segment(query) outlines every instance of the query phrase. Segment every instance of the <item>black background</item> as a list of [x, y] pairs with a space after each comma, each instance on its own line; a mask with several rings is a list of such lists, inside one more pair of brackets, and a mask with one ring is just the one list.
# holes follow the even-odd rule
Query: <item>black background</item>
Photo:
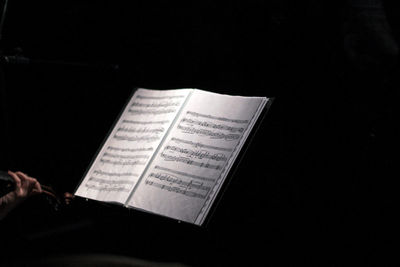
[[[134, 87], [155, 88], [199, 88], [222, 93], [276, 97], [270, 110], [208, 226], [200, 228], [153, 216], [94, 203], [79, 202], [66, 211], [54, 212], [41, 199], [34, 199], [9, 216], [4, 225], [12, 235], [8, 248], [24, 255], [32, 258], [73, 253], [110, 253], [156, 261], [177, 262], [193, 265], [304, 265], [335, 266], [368, 264], [395, 265], [398, 239], [398, 132], [398, 78], [397, 51], [380, 27], [383, 23], [380, 16], [357, 20], [353, 9], [346, 7], [344, 0], [333, 4], [322, 4], [316, 1], [232, 1], [228, 4], [216, 1], [32, 1], [10, 0], [3, 36], [2, 49], [5, 55], [22, 55], [33, 60], [30, 64], [4, 64], [6, 101], [6, 113], [3, 169], [21, 170], [62, 192], [73, 192], [96, 151]], [[396, 7], [385, 1], [385, 9], [395, 42], [397, 37]], [[93, 66], [65, 66], [58, 61], [88, 64]], [[349, 35], [359, 41], [352, 48]]]

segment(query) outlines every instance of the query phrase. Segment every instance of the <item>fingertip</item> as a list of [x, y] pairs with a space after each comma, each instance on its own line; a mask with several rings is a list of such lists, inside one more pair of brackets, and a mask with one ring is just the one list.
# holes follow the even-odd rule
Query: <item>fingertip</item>
[[43, 192], [43, 190], [39, 189], [41, 190], [35, 189], [34, 188], [31, 192], [31, 195], [36, 195], [44, 193]]
[[8, 171], [8, 174], [14, 179], [15, 183], [19, 186], [21, 184], [21, 180], [16, 173], [12, 172], [13, 171]]
[[35, 189], [41, 193], [43, 192], [43, 190], [39, 182], [37, 180], [35, 184]]
[[14, 173], [16, 173], [16, 175], [21, 176], [25, 178], [28, 176], [20, 171], [18, 171]]

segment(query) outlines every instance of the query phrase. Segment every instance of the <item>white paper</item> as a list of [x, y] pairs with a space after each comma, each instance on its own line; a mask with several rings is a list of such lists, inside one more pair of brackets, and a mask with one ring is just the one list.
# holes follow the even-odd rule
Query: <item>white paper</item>
[[202, 224], [232, 165], [266, 102], [268, 98], [258, 97], [244, 97], [216, 94], [196, 89], [190, 96], [186, 104], [153, 160], [147, 168], [128, 203], [129, 206], [152, 212], [177, 219], [197, 224]]
[[77, 190], [75, 194], [82, 197], [103, 201], [117, 202], [124, 204], [138, 180], [160, 144], [165, 135], [192, 89], [168, 90], [154, 90], [138, 89], [132, 97], [86, 175]]

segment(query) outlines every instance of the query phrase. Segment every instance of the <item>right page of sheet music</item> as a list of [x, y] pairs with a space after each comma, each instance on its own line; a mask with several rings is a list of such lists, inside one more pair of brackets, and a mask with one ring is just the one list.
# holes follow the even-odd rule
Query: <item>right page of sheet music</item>
[[267, 101], [265, 97], [242, 97], [217, 94], [199, 90], [195, 90], [190, 97], [171, 130], [165, 139], [152, 163], [150, 164], [128, 203], [130, 206], [195, 224], [202, 224], [235, 159]]

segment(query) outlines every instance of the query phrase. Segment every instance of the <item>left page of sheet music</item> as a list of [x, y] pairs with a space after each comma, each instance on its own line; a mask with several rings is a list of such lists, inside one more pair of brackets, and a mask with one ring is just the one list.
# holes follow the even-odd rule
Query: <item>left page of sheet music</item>
[[102, 201], [124, 203], [137, 182], [172, 123], [192, 90], [190, 89], [166, 90], [158, 90], [138, 89], [131, 98], [111, 132], [96, 157], [82, 181], [75, 194], [82, 197]]

